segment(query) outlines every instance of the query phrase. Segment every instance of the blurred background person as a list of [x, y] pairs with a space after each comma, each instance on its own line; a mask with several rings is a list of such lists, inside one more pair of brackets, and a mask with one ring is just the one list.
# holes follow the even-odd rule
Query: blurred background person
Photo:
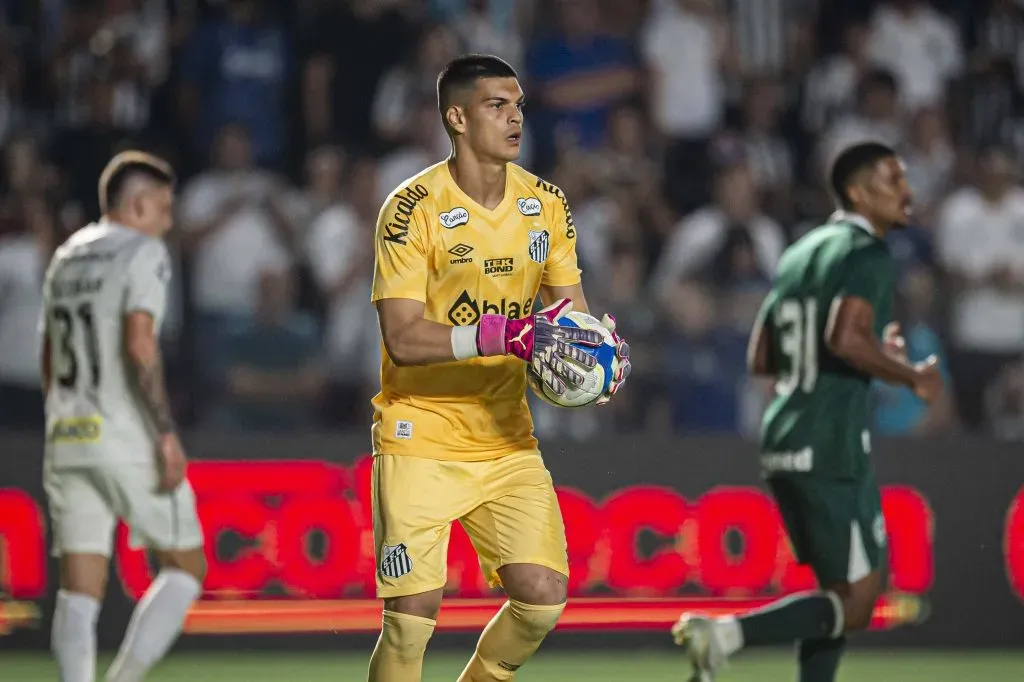
[[1019, 358], [1024, 347], [1024, 232], [1024, 191], [1018, 185], [1013, 162], [1004, 148], [992, 146], [982, 150], [977, 158], [976, 181], [954, 192], [942, 207], [938, 223], [938, 248], [941, 260], [951, 278], [952, 296], [950, 315], [951, 368], [960, 398], [961, 412], [967, 426], [977, 429], [983, 425], [983, 399], [988, 385], [1011, 363]]

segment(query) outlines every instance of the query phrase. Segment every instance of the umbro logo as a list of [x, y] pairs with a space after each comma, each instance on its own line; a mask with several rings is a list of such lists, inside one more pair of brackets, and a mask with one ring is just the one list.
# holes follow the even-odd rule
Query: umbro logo
[[459, 243], [448, 250], [448, 253], [455, 257], [448, 262], [454, 265], [459, 264], [472, 263], [473, 259], [467, 256], [474, 250], [473, 247], [463, 243]]

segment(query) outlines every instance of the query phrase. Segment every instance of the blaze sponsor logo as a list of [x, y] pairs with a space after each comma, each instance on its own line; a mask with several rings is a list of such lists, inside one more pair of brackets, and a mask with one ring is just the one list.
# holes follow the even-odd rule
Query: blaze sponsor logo
[[511, 319], [519, 319], [529, 314], [533, 308], [533, 298], [528, 298], [521, 303], [517, 301], [509, 301], [506, 297], [494, 302], [484, 299], [481, 303], [464, 290], [449, 310], [448, 319], [456, 326], [464, 326], [476, 324], [483, 314], [497, 314], [504, 315]]

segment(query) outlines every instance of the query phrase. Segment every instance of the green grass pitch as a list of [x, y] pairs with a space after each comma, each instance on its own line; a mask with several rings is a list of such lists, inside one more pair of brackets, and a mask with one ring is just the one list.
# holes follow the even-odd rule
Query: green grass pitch
[[[219, 682], [363, 682], [367, 653], [280, 653], [233, 651], [221, 653], [175, 653], [148, 678], [146, 682], [196, 682], [208, 680]], [[848, 655], [840, 672], [839, 682], [1007, 682], [1024, 679], [1024, 651], [943, 653], [933, 652], [857, 651]], [[515, 678], [521, 682], [680, 682], [685, 680], [687, 670], [681, 658], [662, 651], [625, 650], [594, 652], [541, 652]], [[720, 682], [792, 682], [795, 678], [793, 658], [784, 652], [741, 655], [720, 678]], [[56, 669], [46, 655], [0, 652], [0, 679], [21, 682], [49, 682], [56, 679]], [[428, 653], [423, 682], [453, 682], [464, 664], [466, 656], [445, 651]], [[99, 679], [110, 657], [102, 657]]]

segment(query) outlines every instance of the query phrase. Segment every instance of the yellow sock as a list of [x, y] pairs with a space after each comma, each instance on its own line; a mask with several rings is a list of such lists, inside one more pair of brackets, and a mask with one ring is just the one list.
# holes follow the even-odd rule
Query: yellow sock
[[434, 629], [436, 621], [426, 618], [384, 610], [383, 614], [381, 634], [370, 660], [368, 676], [368, 682], [420, 682], [425, 649]]
[[565, 603], [553, 606], [539, 606], [508, 600], [484, 629], [473, 656], [457, 682], [486, 682], [512, 680], [516, 672], [535, 652], [549, 631], [553, 629], [565, 607]]

